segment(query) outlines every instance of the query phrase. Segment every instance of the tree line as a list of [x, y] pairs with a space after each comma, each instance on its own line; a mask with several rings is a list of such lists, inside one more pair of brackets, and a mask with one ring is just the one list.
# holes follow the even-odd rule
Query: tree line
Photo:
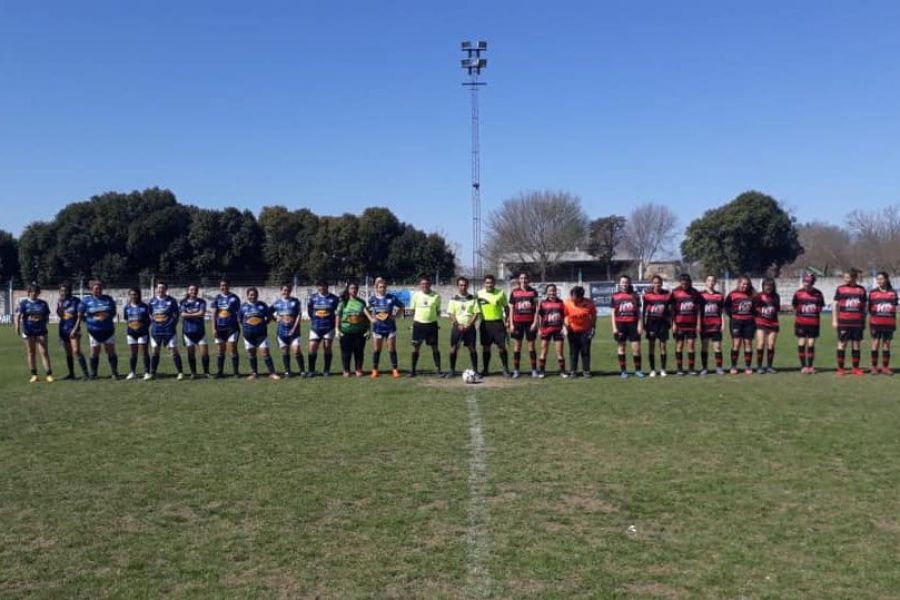
[[378, 275], [400, 282], [412, 280], [422, 273], [448, 275], [455, 272], [455, 255], [441, 234], [428, 234], [398, 219], [388, 208], [372, 207], [359, 215], [319, 216], [308, 209], [290, 210], [282, 206], [265, 206], [258, 217], [249, 211], [231, 207], [220, 210], [204, 209], [179, 203], [172, 191], [156, 188], [125, 193], [110, 192], [67, 205], [50, 221], [33, 222], [27, 226], [18, 240], [6, 232], [0, 232], [0, 279], [20, 277], [22, 281], [54, 282], [67, 279], [98, 278], [112, 282], [134, 281], [160, 275], [172, 278], [235, 276], [267, 280], [274, 283], [295, 278], [308, 283], [317, 279], [338, 280]]

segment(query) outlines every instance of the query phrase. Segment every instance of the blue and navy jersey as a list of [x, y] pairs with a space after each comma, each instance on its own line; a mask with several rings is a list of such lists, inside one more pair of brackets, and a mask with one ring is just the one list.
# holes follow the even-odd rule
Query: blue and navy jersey
[[270, 318], [270, 309], [263, 301], [258, 301], [254, 303], [247, 302], [242, 305], [239, 310], [240, 321], [243, 331], [245, 337], [253, 337], [260, 338], [267, 335], [267, 325]]
[[86, 325], [88, 332], [97, 339], [104, 339], [109, 337], [115, 330], [116, 301], [108, 295], [104, 294], [98, 297], [91, 295], [84, 298], [79, 307], [79, 311]]
[[336, 310], [340, 300], [336, 295], [330, 293], [323, 295], [317, 292], [310, 297], [307, 307], [309, 316], [311, 320], [311, 329], [319, 333], [326, 333], [334, 328]]
[[301, 314], [301, 302], [296, 298], [290, 297], [288, 298], [279, 298], [271, 305], [272, 316], [276, 319], [278, 336], [282, 338], [287, 338]]
[[149, 306], [143, 302], [139, 302], [136, 304], [127, 303], [123, 309], [123, 318], [127, 327], [127, 334], [134, 338], [145, 337], [149, 335], [149, 328], [151, 320]]
[[29, 336], [43, 336], [47, 335], [48, 326], [50, 311], [48, 304], [40, 298], [33, 300], [29, 298], [23, 298], [19, 304], [19, 313], [22, 317], [22, 333]]
[[238, 330], [238, 318], [241, 307], [241, 302], [238, 296], [232, 293], [226, 295], [222, 294], [217, 295], [213, 302], [214, 327], [218, 330]]
[[74, 296], [71, 296], [64, 300], [58, 300], [56, 312], [59, 319], [59, 332], [60, 336], [68, 337], [72, 332], [77, 322], [79, 309], [81, 303], [80, 299]]
[[[183, 334], [189, 337], [199, 335], [205, 331], [205, 316], [207, 305], [206, 301], [199, 297], [193, 300], [188, 298], [183, 299], [180, 304], [180, 311], [182, 315], [183, 329]], [[200, 317], [187, 317], [186, 313], [199, 313], [205, 315]]]
[[375, 318], [372, 328], [373, 333], [380, 334], [387, 334], [396, 331], [396, 322], [394, 316], [395, 309], [403, 309], [403, 304], [392, 294], [388, 293], [382, 297], [374, 296], [370, 297], [368, 306], [370, 314]]
[[163, 297], [154, 296], [149, 303], [152, 317], [151, 330], [151, 334], [155, 336], [171, 336], [176, 334], [178, 320], [180, 314], [178, 301], [167, 295]]

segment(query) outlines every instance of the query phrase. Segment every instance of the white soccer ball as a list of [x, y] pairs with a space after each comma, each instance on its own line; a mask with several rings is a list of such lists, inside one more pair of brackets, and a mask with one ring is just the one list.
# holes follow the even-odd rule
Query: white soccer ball
[[470, 369], [466, 369], [462, 374], [462, 379], [464, 383], [470, 384], [475, 383], [478, 379], [478, 374], [474, 370]]

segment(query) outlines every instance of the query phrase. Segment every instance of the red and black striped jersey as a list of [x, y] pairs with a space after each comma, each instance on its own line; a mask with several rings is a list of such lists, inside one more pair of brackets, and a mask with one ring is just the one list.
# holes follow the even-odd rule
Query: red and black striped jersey
[[898, 301], [898, 295], [896, 291], [892, 289], [888, 290], [882, 290], [878, 288], [874, 288], [869, 292], [868, 309], [870, 316], [870, 325], [876, 327], [896, 329], [896, 316]]
[[864, 327], [867, 294], [864, 288], [858, 285], [842, 285], [837, 288], [834, 296], [835, 304], [834, 309], [837, 314], [838, 328], [860, 328]]
[[672, 309], [674, 321], [677, 330], [682, 331], [696, 331], [703, 306], [703, 299], [700, 293], [696, 289], [692, 287], [686, 290], [679, 287], [672, 291], [671, 295]]
[[671, 305], [671, 294], [668, 290], [662, 289], [658, 292], [654, 292], [650, 290], [645, 291], [643, 295], [643, 317], [645, 322], [655, 320], [669, 321], [671, 315], [670, 311]]
[[792, 301], [792, 305], [795, 312], [795, 324], [804, 327], [819, 327], [820, 323], [820, 314], [825, 305], [824, 297], [821, 291], [816, 288], [812, 288], [809, 290], [802, 288], [795, 292]]
[[636, 323], [640, 317], [640, 313], [641, 303], [640, 298], [636, 292], [631, 292], [617, 291], [612, 295], [611, 304], [614, 319], [617, 324], [627, 324]]
[[763, 292], [754, 297], [754, 317], [756, 325], [760, 327], [773, 328], [778, 326], [778, 318], [781, 303], [780, 296], [776, 293], [770, 294]]
[[724, 305], [725, 313], [735, 321], [748, 321], [754, 318], [753, 300], [752, 296], [744, 292], [737, 290], [733, 290], [726, 296]]
[[540, 302], [538, 312], [541, 318], [541, 326], [540, 331], [541, 335], [547, 335], [555, 333], [559, 333], [562, 329], [564, 320], [564, 302], [558, 298], [555, 300], [546, 299]]
[[701, 294], [704, 302], [703, 307], [703, 315], [701, 323], [701, 328], [704, 333], [715, 333], [721, 331], [724, 300], [724, 296], [718, 292], [711, 292], [704, 290]]
[[534, 321], [538, 306], [538, 293], [534, 288], [528, 287], [525, 289], [517, 288], [513, 290], [510, 295], [510, 302], [512, 318], [513, 323], [530, 324]]

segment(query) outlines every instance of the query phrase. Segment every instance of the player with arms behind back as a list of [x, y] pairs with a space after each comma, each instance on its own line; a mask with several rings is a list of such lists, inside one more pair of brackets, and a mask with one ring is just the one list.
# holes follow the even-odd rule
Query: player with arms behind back
[[44, 300], [39, 298], [41, 289], [35, 282], [27, 287], [27, 297], [20, 301], [16, 318], [16, 333], [24, 339], [25, 343], [28, 367], [31, 375], [29, 382], [34, 383], [38, 381], [35, 352], [39, 351], [48, 384], [53, 382], [52, 370], [47, 345], [48, 327], [50, 312], [49, 306]]
[[684, 346], [687, 345], [688, 353], [688, 374], [697, 375], [695, 368], [696, 360], [696, 339], [700, 318], [703, 313], [703, 299], [700, 293], [693, 287], [690, 275], [684, 273], [679, 276], [679, 286], [672, 291], [672, 308], [673, 320], [672, 325], [675, 341], [677, 375], [683, 376], [683, 354]]
[[149, 306], [143, 301], [140, 287], [129, 288], [127, 301], [123, 307], [123, 319], [126, 325], [126, 342], [130, 350], [129, 363], [129, 372], [126, 376], [127, 381], [137, 378], [137, 367], [139, 356], [143, 360], [144, 380], [152, 379], [149, 350], [148, 352], [151, 319]]
[[[779, 330], [778, 316], [780, 311], [781, 301], [773, 278], [766, 278], [762, 284], [762, 291], [754, 297], [754, 318], [756, 326], [757, 348], [757, 372], [761, 374], [765, 373], [774, 374], [773, 362], [777, 337]], [[763, 361], [764, 353], [766, 358], [766, 368], [763, 367]]]
[[326, 280], [318, 280], [316, 284], [317, 291], [308, 298], [307, 311], [310, 318], [309, 351], [309, 369], [308, 376], [313, 377], [319, 374], [316, 369], [319, 346], [323, 345], [324, 359], [324, 367], [321, 375], [326, 377], [330, 376], [333, 357], [333, 344], [335, 336], [335, 321], [336, 313], [340, 300], [337, 295], [330, 293]]
[[272, 313], [270, 308], [263, 302], [259, 300], [257, 287], [249, 287], [246, 292], [247, 301], [240, 306], [238, 316], [243, 332], [245, 349], [248, 353], [251, 372], [247, 379], [254, 380], [258, 378], [258, 354], [262, 355], [270, 379], [277, 380], [282, 379], [275, 371], [274, 363], [269, 350], [269, 345], [267, 337], [267, 329]]
[[180, 303], [180, 310], [182, 322], [183, 343], [186, 349], [191, 379], [195, 379], [197, 375], [197, 363], [196, 359], [197, 349], [200, 348], [202, 370], [205, 377], [210, 377], [210, 364], [205, 321], [207, 309], [207, 303], [199, 294], [199, 289], [197, 285], [192, 284], [187, 287], [187, 293]]
[[529, 276], [525, 273], [521, 273], [518, 277], [518, 285], [510, 294], [509, 334], [513, 341], [513, 370], [512, 377], [517, 379], [520, 375], [520, 366], [522, 345], [523, 339], [527, 341], [529, 354], [532, 377], [538, 377], [537, 364], [537, 356], [535, 344], [537, 335], [538, 319], [537, 311], [539, 300], [538, 292], [529, 285]]
[[725, 298], [725, 312], [730, 318], [730, 326], [732, 338], [731, 359], [731, 375], [738, 374], [737, 363], [740, 351], [743, 350], [744, 364], [744, 372], [748, 375], [752, 374], [752, 343], [755, 337], [756, 327], [754, 317], [754, 311], [753, 300], [755, 293], [749, 276], [744, 275], [738, 278], [736, 286]]
[[701, 294], [703, 298], [703, 314], [700, 325], [701, 347], [701, 370], [700, 375], [704, 376], [708, 374], [709, 346], [712, 343], [717, 375], [723, 375], [722, 333], [724, 326], [724, 296], [716, 289], [717, 279], [714, 275], [708, 275], [705, 281], [705, 287]]
[[617, 355], [621, 378], [626, 379], [628, 375], [626, 368], [626, 344], [630, 343], [635, 374], [639, 378], [643, 378], [641, 350], [641, 338], [643, 331], [641, 320], [641, 301], [639, 295], [634, 291], [631, 278], [624, 274], [619, 280], [617, 289], [611, 297], [612, 316], [611, 320], [613, 337], [617, 345]]
[[795, 314], [795, 335], [798, 340], [798, 356], [801, 366], [800, 373], [805, 374], [814, 374], [815, 344], [820, 334], [820, 315], [825, 305], [824, 297], [821, 291], [813, 286], [817, 280], [813, 273], [804, 274], [802, 287], [794, 293], [792, 304]]
[[292, 295], [292, 284], [286, 283], [281, 286], [281, 297], [275, 300], [271, 306], [272, 316], [276, 321], [276, 334], [284, 368], [283, 377], [291, 377], [291, 354], [293, 354], [298, 367], [298, 373], [300, 377], [304, 377], [305, 371], [304, 360], [301, 347], [300, 331], [301, 323], [301, 302]]
[[101, 347], [105, 349], [112, 374], [111, 379], [118, 380], [118, 359], [115, 344], [116, 301], [108, 295], [103, 293], [103, 284], [98, 279], [90, 283], [91, 295], [84, 298], [79, 306], [79, 312], [80, 320], [86, 324], [91, 349], [90, 364], [90, 379], [96, 379], [99, 366], [99, 358]]
[[878, 353], [880, 348], [882, 357], [881, 373], [888, 375], [893, 374], [890, 368], [891, 344], [896, 325], [896, 314], [898, 302], [898, 294], [893, 288], [888, 274], [884, 270], [876, 275], [876, 285], [869, 294], [870, 333], [872, 338], [871, 353], [871, 374], [878, 374]]
[[661, 369], [658, 374], [663, 377], [667, 376], [666, 366], [667, 360], [666, 344], [668, 340], [671, 318], [671, 293], [663, 287], [663, 281], [661, 275], [654, 275], [651, 279], [651, 287], [643, 294], [643, 329], [648, 342], [648, 355], [650, 367], [649, 377], [656, 377], [655, 348], [656, 343], [659, 343]]
[[87, 379], [89, 375], [86, 360], [81, 349], [81, 332], [78, 306], [79, 307], [81, 300], [73, 295], [70, 283], [62, 283], [59, 288], [59, 297], [56, 310], [59, 321], [59, 327], [58, 332], [60, 343], [64, 348], [68, 370], [68, 375], [62, 379], [75, 380], [74, 369], [74, 362], [76, 357], [83, 375]]
[[860, 347], [865, 325], [865, 313], [867, 301], [866, 289], [856, 283], [860, 272], [852, 267], [844, 276], [844, 283], [836, 289], [832, 317], [832, 325], [837, 331], [838, 336], [837, 349], [837, 376], [842, 376], [846, 373], [844, 369], [847, 343], [851, 344], [852, 374], [859, 376], [864, 374], [860, 367]]
[[182, 360], [178, 349], [177, 338], [177, 325], [180, 318], [180, 311], [179, 304], [172, 296], [168, 295], [168, 288], [167, 283], [161, 281], [156, 284], [156, 294], [148, 303], [151, 311], [150, 340], [152, 352], [151, 363], [151, 376], [155, 377], [159, 367], [161, 347], [167, 347], [173, 359], [177, 374], [177, 379], [181, 381], [184, 377]]
[[564, 323], [565, 304], [558, 296], [557, 287], [554, 283], [546, 286], [546, 298], [539, 303], [538, 314], [540, 324], [539, 329], [541, 341], [541, 348], [539, 362], [539, 377], [544, 379], [547, 356], [550, 344], [554, 343], [560, 377], [568, 377], [565, 364], [564, 337], [563, 329]]
[[595, 330], [597, 313], [595, 303], [589, 298], [585, 298], [585, 289], [581, 286], [575, 286], [570, 291], [570, 298], [565, 302], [564, 313], [564, 324], [566, 328], [570, 352], [570, 376], [574, 377], [577, 373], [579, 358], [581, 359], [583, 377], [588, 378], [592, 377], [591, 368], [591, 346]]
[[239, 377], [239, 357], [237, 347], [237, 342], [239, 335], [239, 313], [242, 305], [239, 297], [230, 291], [230, 282], [224, 278], [219, 281], [220, 293], [214, 298], [212, 306], [212, 320], [215, 333], [215, 340], [217, 348], [217, 368], [215, 376], [217, 379], [223, 377], [226, 349], [230, 355], [232, 368], [234, 377]]
[[372, 379], [379, 377], [379, 365], [381, 353], [387, 343], [393, 378], [399, 378], [398, 357], [396, 344], [397, 328], [396, 317], [403, 312], [403, 305], [395, 295], [387, 291], [386, 279], [379, 277], [374, 281], [375, 294], [369, 298], [369, 303], [365, 313], [371, 324], [373, 344], [373, 364], [371, 374]]

